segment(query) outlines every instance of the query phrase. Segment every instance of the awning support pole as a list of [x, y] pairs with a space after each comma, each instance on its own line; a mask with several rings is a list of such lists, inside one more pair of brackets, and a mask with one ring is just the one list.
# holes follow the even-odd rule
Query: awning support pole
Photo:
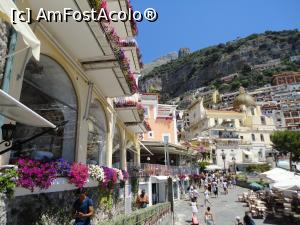
[[0, 152], [0, 156], [1, 155], [15, 148], [24, 144], [41, 136], [54, 130], [56, 130], [60, 128], [61, 127], [65, 126], [68, 122], [69, 121], [65, 121], [63, 122], [55, 128], [48, 128], [48, 129], [33, 136], [23, 141], [21, 141], [4, 150]]
[[138, 140], [139, 144], [143, 146], [142, 147], [152, 155], [154, 155], [142, 142]]

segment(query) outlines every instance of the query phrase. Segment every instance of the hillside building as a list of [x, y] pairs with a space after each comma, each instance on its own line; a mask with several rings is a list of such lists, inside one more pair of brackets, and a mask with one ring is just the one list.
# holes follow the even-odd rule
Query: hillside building
[[274, 85], [291, 84], [300, 83], [300, 72], [288, 71], [290, 72], [284, 72], [279, 74], [273, 75], [273, 83]]
[[204, 146], [211, 154], [212, 163], [225, 168], [231, 167], [235, 163], [240, 169], [252, 163], [262, 163], [266, 161], [266, 154], [271, 148], [270, 134], [276, 129], [273, 119], [262, 115], [260, 106], [258, 106], [250, 95], [246, 94], [244, 89], [241, 87], [239, 94], [234, 101], [234, 110], [227, 111], [219, 110], [213, 110], [205, 109], [202, 100], [198, 100], [187, 109], [188, 123], [186, 129], [185, 137], [187, 141], [192, 140], [197, 140], [201, 143], [208, 138], [209, 145]]
[[197, 173], [197, 168], [193, 168], [191, 165], [191, 161], [195, 158], [195, 152], [182, 145], [178, 142], [177, 122], [176, 105], [159, 104], [159, 99], [157, 94], [143, 94], [140, 96], [141, 100], [141, 104], [145, 111], [144, 115], [147, 122], [151, 128], [151, 131], [145, 132], [141, 137], [141, 163], [142, 175], [144, 179], [140, 181], [140, 185], [141, 189], [145, 189], [150, 198], [150, 205], [166, 201], [166, 195], [167, 179], [169, 175], [175, 177], [173, 181], [174, 191], [174, 198], [177, 199], [180, 197], [179, 189], [179, 181], [175, 176], [182, 174], [190, 174]]

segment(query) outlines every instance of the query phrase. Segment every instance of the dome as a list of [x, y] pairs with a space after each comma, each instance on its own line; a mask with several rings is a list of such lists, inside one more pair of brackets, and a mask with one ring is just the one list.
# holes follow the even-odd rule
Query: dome
[[254, 98], [245, 92], [245, 89], [242, 87], [240, 87], [239, 94], [235, 99], [233, 105], [234, 108], [236, 109], [240, 109], [240, 106], [245, 105], [243, 106], [250, 107], [255, 107], [256, 105]]

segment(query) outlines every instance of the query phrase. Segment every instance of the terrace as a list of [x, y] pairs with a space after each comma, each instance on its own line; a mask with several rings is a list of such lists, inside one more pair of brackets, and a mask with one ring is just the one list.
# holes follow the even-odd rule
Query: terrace
[[[139, 171], [138, 171], [140, 176], [144, 177], [151, 176], [174, 176], [187, 175], [198, 174], [199, 170], [198, 167], [188, 166], [172, 166], [157, 164], [142, 163], [140, 166]], [[137, 172], [137, 167], [132, 164], [128, 163], [127, 166], [128, 171], [132, 174], [132, 173]]]

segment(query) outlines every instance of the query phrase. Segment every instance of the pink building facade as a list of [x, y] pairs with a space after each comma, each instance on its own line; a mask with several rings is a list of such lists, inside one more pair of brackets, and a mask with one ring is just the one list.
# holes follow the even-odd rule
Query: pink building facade
[[177, 132], [176, 115], [175, 111], [177, 106], [175, 105], [171, 105], [159, 104], [159, 100], [158, 95], [154, 94], [143, 94], [141, 97], [141, 103], [145, 110], [145, 119], [149, 124], [152, 130], [143, 134], [143, 141], [156, 142], [166, 143], [173, 144], [178, 144]]

